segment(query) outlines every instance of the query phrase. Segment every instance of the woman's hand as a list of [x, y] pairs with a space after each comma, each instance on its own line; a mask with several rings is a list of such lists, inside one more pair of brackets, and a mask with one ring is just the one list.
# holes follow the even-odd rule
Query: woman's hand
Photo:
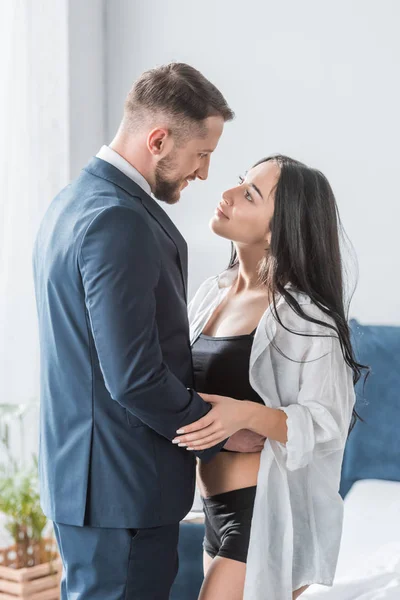
[[234, 434], [239, 430], [247, 428], [252, 403], [247, 401], [236, 400], [232, 398], [217, 395], [199, 394], [204, 400], [212, 405], [211, 411], [206, 415], [197, 421], [178, 430], [179, 437], [175, 438], [172, 443], [177, 444], [182, 447], [187, 447], [187, 450], [201, 450], [210, 448]]

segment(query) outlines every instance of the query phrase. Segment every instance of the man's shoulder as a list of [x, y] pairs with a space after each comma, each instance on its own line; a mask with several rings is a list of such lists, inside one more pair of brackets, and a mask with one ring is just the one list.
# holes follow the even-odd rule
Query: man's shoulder
[[73, 224], [78, 236], [84, 233], [91, 223], [104, 217], [115, 217], [119, 215], [121, 219], [126, 219], [131, 222], [136, 220], [147, 225], [151, 228], [151, 220], [142, 202], [139, 186], [137, 195], [132, 194], [110, 181], [94, 176], [89, 172], [83, 170], [80, 175], [60, 192], [53, 201], [54, 209], [60, 222]]
[[82, 210], [95, 204], [99, 209], [108, 208], [114, 206], [120, 206], [144, 214], [146, 213], [142, 203], [142, 197], [145, 193], [139, 186], [135, 186], [135, 193], [126, 190], [118, 185], [114, 182], [103, 178], [94, 176], [92, 173], [83, 169], [80, 175], [68, 186], [61, 193], [69, 194], [71, 198], [76, 197], [80, 199]]
[[46, 246], [51, 243], [52, 248], [61, 244], [66, 249], [80, 248], [85, 236], [92, 226], [104, 226], [104, 231], [113, 224], [126, 222], [127, 226], [130, 222], [136, 230], [153, 231], [152, 221], [144, 207], [139, 196], [132, 196], [108, 182], [95, 177], [89, 182], [81, 176], [60, 191], [50, 204], [42, 220], [37, 239], [40, 247]]

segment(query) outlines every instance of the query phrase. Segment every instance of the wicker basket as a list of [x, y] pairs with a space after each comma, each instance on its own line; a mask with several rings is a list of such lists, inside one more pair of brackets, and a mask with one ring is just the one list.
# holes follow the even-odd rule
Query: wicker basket
[[62, 564], [57, 551], [57, 547], [54, 539], [45, 539], [38, 543], [23, 543], [0, 549], [0, 600], [16, 600], [22, 598], [26, 600], [59, 600], [60, 596], [59, 590], [62, 568]]

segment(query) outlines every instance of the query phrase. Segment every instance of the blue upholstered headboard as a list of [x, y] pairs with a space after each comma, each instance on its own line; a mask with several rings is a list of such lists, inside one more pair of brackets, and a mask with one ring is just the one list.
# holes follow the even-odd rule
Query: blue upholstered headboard
[[366, 423], [358, 422], [349, 436], [344, 457], [340, 492], [343, 498], [356, 480], [365, 479], [379, 479], [400, 481], [400, 327], [392, 326], [366, 326], [353, 319], [350, 323], [353, 347], [358, 361], [371, 367], [371, 373], [367, 381], [363, 393], [363, 377], [356, 387], [357, 396], [356, 410]]

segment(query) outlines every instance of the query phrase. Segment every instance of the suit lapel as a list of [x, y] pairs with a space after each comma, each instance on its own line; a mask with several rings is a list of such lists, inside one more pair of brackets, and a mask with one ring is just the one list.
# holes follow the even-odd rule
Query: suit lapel
[[185, 295], [185, 299], [187, 299], [188, 263], [188, 254], [186, 241], [167, 214], [152, 197], [147, 194], [142, 188], [118, 169], [102, 159], [95, 157], [90, 161], [85, 170], [95, 175], [111, 182], [123, 189], [130, 195], [140, 199], [142, 204], [149, 214], [156, 220], [173, 242], [177, 249]]
[[177, 249], [179, 258], [185, 293], [185, 297], [187, 297], [188, 264], [188, 253], [186, 241], [172, 221], [163, 209], [158, 204], [155, 200], [142, 191], [140, 198], [144, 207], [160, 225], [171, 239], [174, 243]]

